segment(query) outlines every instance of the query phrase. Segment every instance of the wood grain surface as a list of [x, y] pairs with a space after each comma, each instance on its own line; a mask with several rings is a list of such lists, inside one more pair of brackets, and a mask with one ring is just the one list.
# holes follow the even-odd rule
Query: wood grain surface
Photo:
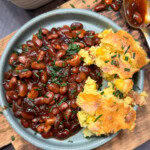
[[[121, 131], [118, 136], [117, 136], [109, 142], [98, 148], [95, 149], [98, 150], [131, 150], [142, 144], [148, 140], [150, 139], [150, 101], [148, 100], [146, 106], [138, 108], [137, 114], [137, 118], [136, 122], [137, 126], [133, 132], [127, 131]], [[15, 149], [18, 150], [39, 150], [39, 148], [37, 148], [24, 140], [12, 129], [3, 115], [0, 115], [0, 147], [1, 147], [10, 143], [12, 143]], [[106, 11], [102, 12], [101, 14], [106, 16], [113, 20], [125, 30], [131, 33], [135, 39], [138, 39], [141, 43], [141, 44], [149, 54], [147, 45], [145, 40], [142, 34], [139, 30], [133, 30], [135, 29], [129, 27], [126, 23], [123, 15], [123, 11], [121, 8], [120, 12]], [[87, 0], [85, 5], [81, 0], [72, 0], [60, 6], [60, 8], [69, 8], [72, 6], [69, 4], [73, 4], [76, 8], [80, 8], [89, 9], [88, 5], [90, 5], [91, 10], [98, 2], [102, 1], [100, 0], [99, 0], [95, 3], [94, 4], [92, 0]], [[144, 89], [145, 90], [150, 94], [150, 65], [146, 65], [148, 66], [144, 67], [145, 72]], [[0, 55], [1, 55], [6, 46], [8, 42], [14, 34], [15, 32], [12, 33], [1, 40], [0, 41]], [[15, 136], [15, 141], [11, 141], [11, 136]]]

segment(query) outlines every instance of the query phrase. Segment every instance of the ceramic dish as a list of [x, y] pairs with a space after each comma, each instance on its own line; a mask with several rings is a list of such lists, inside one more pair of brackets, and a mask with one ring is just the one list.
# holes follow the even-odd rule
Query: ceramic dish
[[[32, 34], [36, 33], [40, 27], [45, 27], [49, 29], [53, 27], [59, 27], [65, 25], [69, 25], [73, 22], [77, 21], [82, 22], [86, 30], [90, 30], [91, 29], [97, 32], [101, 32], [102, 30], [107, 28], [111, 28], [115, 31], [122, 29], [112, 21], [109, 19], [105, 17], [90, 11], [78, 9], [58, 9], [60, 10], [55, 10], [41, 15], [31, 20], [27, 23], [20, 29], [18, 31], [8, 44], [1, 58], [0, 77], [0, 102], [2, 107], [7, 105], [7, 103], [5, 97], [4, 90], [2, 85], [4, 72], [8, 69], [9, 65], [8, 64], [8, 59], [14, 48], [18, 45], [26, 41], [32, 37]], [[12, 112], [9, 108], [4, 111], [4, 114], [9, 122], [16, 132], [26, 140], [34, 145], [43, 149], [56, 150], [87, 150], [95, 148], [107, 142], [117, 135], [118, 134], [114, 134], [110, 136], [106, 137], [94, 137], [87, 139], [83, 137], [82, 130], [73, 136], [65, 140], [61, 141], [52, 138], [48, 139], [44, 139], [39, 135], [34, 135], [34, 132], [30, 129], [25, 129], [20, 123], [18, 119], [14, 117]], [[143, 88], [144, 73], [141, 69], [134, 77], [135, 81], [134, 83], [139, 87], [138, 92], [141, 92]], [[69, 140], [73, 141], [73, 143], [70, 143]]]

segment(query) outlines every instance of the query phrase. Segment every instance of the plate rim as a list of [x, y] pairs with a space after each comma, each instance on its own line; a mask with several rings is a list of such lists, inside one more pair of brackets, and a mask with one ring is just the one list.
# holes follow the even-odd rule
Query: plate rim
[[[23, 25], [15, 34], [8, 43], [2, 55], [0, 62], [3, 65], [7, 56], [8, 56], [8, 52], [9, 52], [13, 44], [16, 42], [23, 32], [29, 28], [35, 23], [46, 18], [62, 13], [65, 14], [71, 13], [89, 15], [90, 13], [90, 15], [106, 22], [112, 26], [116, 26], [117, 30], [123, 29], [110, 19], [104, 16], [88, 10], [73, 8], [67, 8], [65, 9], [59, 9], [48, 12], [40, 15], [32, 19]], [[29, 134], [25, 131], [21, 131], [21, 127], [18, 127], [17, 123], [16, 122], [11, 116], [9, 111], [5, 109], [4, 114], [12, 128], [23, 138], [30, 143], [31, 143], [36, 146], [41, 148], [48, 149], [50, 150], [51, 148], [46, 145], [42, 145], [42, 141], [39, 142], [40, 139], [33, 138], [33, 136], [27, 135]], [[106, 143], [118, 134], [114, 134], [108, 138], [103, 142], [99, 143], [99, 142], [91, 144], [91, 146], [88, 146], [84, 145], [84, 147], [81, 147], [78, 149], [83, 150], [92, 149], [102, 145]], [[143, 86], [144, 76], [143, 78], [144, 71], [142, 70], [139, 71], [140, 77], [140, 87], [141, 91], [143, 90]], [[0, 87], [0, 91], [1, 93], [3, 92], [2, 81], [3, 83], [2, 74], [3, 74], [2, 69], [4, 67], [0, 67], [0, 83], [1, 83]], [[0, 103], [2, 107], [5, 106], [6, 100], [2, 95], [2, 94], [0, 94]], [[57, 148], [52, 145], [51, 146], [53, 150], [56, 149], [58, 150], [58, 146]], [[62, 148], [59, 149], [63, 150]], [[66, 147], [65, 150], [67, 150]], [[74, 149], [73, 149], [71, 150], [76, 150]]]

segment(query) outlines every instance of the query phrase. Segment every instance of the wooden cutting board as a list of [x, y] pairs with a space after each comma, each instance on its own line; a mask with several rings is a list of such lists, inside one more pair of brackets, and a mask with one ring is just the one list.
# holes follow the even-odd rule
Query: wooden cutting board
[[[119, 150], [117, 149], [124, 150], [131, 150], [137, 147], [150, 139], [150, 102], [148, 99], [147, 101], [147, 105], [143, 107], [140, 107], [137, 112], [136, 128], [133, 132], [127, 131], [121, 131], [120, 134], [107, 143], [102, 146], [98, 148], [95, 149], [98, 150]], [[0, 147], [2, 147], [8, 144], [12, 143], [13, 145], [16, 150], [39, 150], [41, 149], [37, 148], [24, 140], [12, 129], [7, 121], [4, 116], [0, 114]], [[106, 16], [114, 21], [119, 25], [125, 30], [131, 33], [135, 39], [137, 39], [142, 43], [140, 44], [144, 47], [148, 54], [150, 54], [150, 53], [145, 40], [142, 34], [139, 30], [134, 30], [127, 25], [124, 18], [122, 8], [119, 12], [107, 11], [102, 12], [101, 14]], [[86, 4], [81, 1], [83, 0], [71, 0], [60, 6], [60, 8], [69, 8], [72, 6], [71, 5], [76, 7], [77, 8], [90, 9], [95, 8], [93, 7], [101, 1], [102, 0], [86, 0]], [[146, 65], [148, 66], [144, 67], [145, 73], [144, 90], [146, 90], [150, 95], [150, 65]], [[11, 34], [0, 40], [0, 55], [1, 55], [5, 48], [8, 42], [14, 34], [15, 32], [11, 33]], [[11, 136], [15, 136], [15, 141], [11, 141]]]

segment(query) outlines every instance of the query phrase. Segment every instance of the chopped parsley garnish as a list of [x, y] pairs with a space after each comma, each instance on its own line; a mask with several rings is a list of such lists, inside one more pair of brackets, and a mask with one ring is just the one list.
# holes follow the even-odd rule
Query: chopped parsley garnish
[[81, 34], [80, 30], [77, 34], [77, 35]]
[[41, 61], [42, 60], [38, 60], [37, 63], [40, 63]]
[[68, 140], [68, 142], [73, 143], [73, 141], [72, 140]]
[[135, 59], [135, 53], [133, 53], [133, 59]]
[[42, 84], [42, 87], [46, 87], [46, 84]]
[[0, 110], [0, 114], [3, 114], [2, 110], [1, 112]]
[[130, 69], [128, 68], [124, 68], [124, 71], [130, 72]]
[[76, 7], [72, 4], [69, 5], [73, 8], [74, 8]]
[[48, 69], [51, 70], [51, 77], [54, 78], [58, 75], [55, 73], [61, 69], [62, 68], [60, 68], [56, 66], [48, 66]]
[[77, 28], [74, 26], [72, 26], [71, 29], [74, 30]]
[[74, 110], [73, 111], [72, 109], [72, 113], [75, 114], [78, 112]]
[[118, 55], [114, 55], [112, 56], [110, 57], [113, 58], [114, 58]]
[[67, 55], [74, 55], [74, 54], [79, 52], [80, 48], [80, 46], [72, 43], [68, 45], [70, 46], [69, 47], [67, 51]]
[[129, 45], [126, 50], [124, 54], [126, 54], [128, 51], [130, 47], [130, 45]]
[[25, 52], [28, 52], [28, 47], [26, 47], [25, 50]]
[[76, 90], [71, 90], [71, 94], [72, 94], [76, 93]]
[[118, 58], [120, 58], [120, 54], [118, 54]]
[[59, 86], [65, 87], [63, 86], [67, 86], [67, 83], [64, 83]]
[[105, 63], [108, 63], [109, 61], [110, 60], [106, 60]]
[[49, 48], [49, 47], [45, 45], [42, 49], [44, 50], [48, 50]]
[[62, 67], [65, 67], [65, 63], [64, 60], [62, 65], [64, 66]]
[[81, 1], [85, 4], [86, 4], [86, 1], [84, 0]]
[[90, 5], [87, 5], [87, 7], [90, 7]]
[[49, 112], [51, 112], [54, 107], [54, 105], [50, 108]]
[[11, 136], [11, 140], [14, 141], [15, 141], [15, 137], [13, 136]]
[[58, 104], [59, 107], [63, 102], [67, 100], [67, 98], [65, 96]]
[[95, 3], [99, 0], [94, 0], [93, 4], [94, 3]]
[[100, 72], [97, 72], [97, 76], [100, 76]]
[[42, 39], [42, 28], [40, 28], [37, 35], [39, 39]]
[[102, 91], [101, 94], [102, 96], [104, 93], [104, 91]]
[[16, 71], [17, 75], [19, 72], [19, 70], [17, 68]]
[[114, 60], [112, 60], [111, 63], [113, 65], [118, 66], [118, 62]]
[[39, 70], [39, 72], [43, 72], [43, 70]]
[[34, 74], [38, 79], [39, 77], [39, 76], [35, 71]]
[[27, 99], [30, 101], [35, 101], [33, 99], [29, 98]]
[[92, 38], [95, 36], [91, 35], [87, 37]]
[[30, 69], [22, 69], [21, 72], [25, 72], [29, 70]]
[[102, 114], [101, 114], [95, 119], [94, 123], [95, 122], [102, 117]]
[[71, 40], [71, 42], [74, 42], [78, 40], [78, 37], [73, 37]]
[[124, 46], [122, 44], [121, 49], [124, 50]]
[[113, 92], [113, 95], [120, 98], [120, 99], [123, 98], [123, 93], [122, 93], [118, 90], [117, 90]]
[[125, 56], [125, 61], [128, 61], [128, 56]]
[[50, 98], [46, 95], [43, 97], [48, 98]]
[[37, 91], [41, 91], [43, 89], [39, 88], [37, 88], [33, 90]]

